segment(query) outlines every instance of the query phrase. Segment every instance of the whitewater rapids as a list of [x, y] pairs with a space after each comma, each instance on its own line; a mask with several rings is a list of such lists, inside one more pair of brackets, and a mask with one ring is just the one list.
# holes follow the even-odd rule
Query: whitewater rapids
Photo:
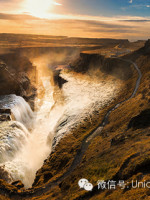
[[[47, 137], [50, 130], [49, 126], [50, 122], [49, 115], [51, 108], [54, 104], [53, 97], [53, 88], [50, 81], [51, 77], [42, 77], [42, 82], [45, 92], [45, 94], [42, 100], [38, 99], [36, 100], [37, 104], [37, 112], [32, 112], [30, 107], [25, 100], [21, 97], [17, 97], [11, 101], [9, 106], [7, 105], [6, 107], [12, 108], [12, 112], [17, 122], [13, 123], [19, 123], [23, 130], [21, 135], [22, 136], [18, 137], [16, 129], [14, 134], [10, 133], [12, 140], [8, 139], [8, 143], [4, 137], [3, 141], [3, 146], [1, 146], [1, 158], [1, 163], [0, 167], [9, 173], [9, 183], [17, 180], [21, 180], [25, 186], [25, 188], [31, 187], [35, 177], [36, 171], [43, 165], [43, 161], [47, 158], [51, 150], [51, 145], [47, 145]], [[32, 120], [32, 130], [29, 132], [27, 129], [29, 123], [30, 125]], [[8, 145], [11, 150], [10, 152], [8, 149]], [[21, 137], [25, 136], [21, 141]], [[38, 107], [39, 101], [41, 101], [39, 106]], [[20, 144], [22, 140], [22, 146]], [[18, 131], [20, 134], [20, 129]], [[5, 155], [4, 153], [5, 150]]]
[[[22, 100], [20, 97], [18, 107], [16, 106], [13, 111], [13, 114], [18, 122], [27, 127], [28, 126], [26, 122], [33, 122], [32, 129], [29, 133], [25, 127], [27, 132], [24, 140], [24, 144], [22, 144], [18, 151], [16, 150], [13, 157], [6, 155], [2, 153], [4, 158], [5, 156], [10, 159], [3, 158], [1, 162], [0, 167], [5, 169], [8, 173], [10, 177], [10, 183], [17, 180], [21, 180], [25, 186], [25, 188], [31, 187], [34, 181], [36, 174], [37, 170], [43, 165], [43, 161], [50, 155], [52, 149], [52, 145], [54, 137], [61, 139], [65, 133], [66, 134], [75, 126], [88, 116], [92, 117], [93, 111], [98, 110], [102, 108], [112, 102], [119, 92], [122, 84], [112, 78], [108, 78], [108, 80], [102, 77], [98, 80], [95, 80], [94, 78], [87, 75], [80, 75], [73, 73], [68, 73], [62, 72], [61, 77], [68, 81], [68, 82], [63, 85], [61, 92], [57, 89], [56, 91], [52, 80], [53, 76], [43, 76], [41, 79], [44, 91], [44, 95], [41, 99], [37, 97], [36, 102], [37, 111], [33, 113], [31, 118], [30, 108]], [[10, 145], [14, 146], [20, 145], [18, 141], [16, 136], [12, 136], [15, 142]], [[22, 114], [19, 113], [25, 109], [28, 116], [25, 115], [27, 120], [22, 119]], [[62, 98], [59, 98], [61, 94]]]

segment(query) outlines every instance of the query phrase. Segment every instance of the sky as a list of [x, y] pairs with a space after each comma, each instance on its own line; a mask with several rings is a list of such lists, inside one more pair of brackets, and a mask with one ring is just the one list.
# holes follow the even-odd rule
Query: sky
[[150, 38], [150, 0], [0, 0], [0, 33], [15, 33], [32, 34], [55, 35], [63, 35], [71, 37], [102, 38], [125, 38], [131, 40], [146, 39]]

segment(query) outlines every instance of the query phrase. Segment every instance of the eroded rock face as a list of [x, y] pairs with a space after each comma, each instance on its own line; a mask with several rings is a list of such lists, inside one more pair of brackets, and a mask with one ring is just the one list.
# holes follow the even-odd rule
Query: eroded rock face
[[76, 72], [82, 73], [86, 73], [90, 71], [91, 74], [93, 70], [94, 71], [99, 70], [106, 74], [108, 74], [116, 77], [122, 80], [127, 80], [132, 77], [132, 68], [130, 67], [130, 63], [129, 63], [126, 61], [120, 60], [116, 58], [105, 58], [104, 56], [97, 54], [87, 54], [81, 53], [79, 58], [71, 63], [69, 66], [70, 66], [70, 68]]
[[11, 182], [12, 180], [9, 174], [4, 168], [4, 166], [1, 166], [0, 169], [0, 179], [2, 179], [8, 182]]
[[17, 90], [19, 93], [19, 87], [20, 87], [18, 83], [17, 82], [16, 78], [14, 76], [13, 72], [9, 70], [6, 64], [2, 61], [0, 61], [0, 94], [2, 95], [6, 94], [17, 93]]
[[144, 48], [146, 52], [146, 53], [150, 54], [150, 39], [148, 40], [147, 41], [145, 44]]
[[0, 121], [11, 121], [12, 119], [11, 113], [11, 109], [5, 108], [0, 107]]
[[86, 73], [89, 69], [93, 68], [97, 69], [95, 68], [99, 68], [102, 67], [104, 60], [104, 56], [103, 56], [96, 54], [87, 54], [81, 53], [79, 58], [70, 64], [70, 66], [73, 70], [77, 72]]
[[11, 184], [15, 186], [19, 189], [24, 188], [24, 186], [22, 182], [20, 181], [16, 181]]
[[101, 68], [101, 71], [105, 73], [113, 76], [119, 79], [123, 80], [127, 80], [132, 77], [133, 73], [131, 66], [132, 65], [128, 62], [124, 60], [122, 60], [115, 58], [106, 58], [104, 61], [104, 62]]
[[11, 121], [12, 119], [10, 114], [4, 113], [0, 113], [0, 121]]
[[36, 95], [36, 89], [35, 85], [36, 81], [36, 67], [32, 66], [32, 64], [28, 59], [28, 58], [16, 55], [17, 54], [7, 54], [5, 55], [0, 55], [0, 95], [2, 95], [15, 94], [23, 97], [29, 102], [31, 107], [34, 108], [34, 99]]

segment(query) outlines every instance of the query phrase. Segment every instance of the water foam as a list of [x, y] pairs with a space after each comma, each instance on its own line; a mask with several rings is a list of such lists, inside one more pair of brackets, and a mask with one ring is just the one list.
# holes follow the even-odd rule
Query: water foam
[[[110, 81], [106, 83], [103, 79], [96, 82], [91, 79], [88, 80], [87, 76], [80, 76], [73, 74], [65, 74], [65, 73], [61, 75], [69, 82], [64, 85], [62, 89], [65, 100], [65, 104], [59, 104], [55, 103], [53, 97], [54, 89], [52, 83], [52, 77], [46, 76], [41, 78], [45, 93], [43, 99], [37, 99], [37, 112], [34, 113], [35, 116], [33, 129], [29, 135], [25, 144], [18, 152], [15, 157], [11, 160], [7, 161], [1, 165], [7, 171], [11, 177], [11, 181], [21, 180], [24, 184], [26, 188], [31, 187], [35, 177], [37, 170], [43, 165], [43, 161], [48, 157], [52, 149], [52, 144], [54, 136], [58, 136], [68, 132], [71, 128], [75, 126], [83, 120], [88, 115], [92, 116], [92, 112], [101, 108], [105, 106], [111, 102], [115, 97], [119, 91], [118, 82]], [[26, 122], [23, 118], [30, 119], [30, 110], [27, 105], [22, 107], [22, 102], [20, 106], [17, 107], [12, 111], [16, 119], [26, 124]], [[22, 118], [20, 114], [22, 110], [26, 110], [24, 116], [26, 116]], [[54, 107], [54, 103], [56, 104]]]
[[28, 103], [21, 97], [14, 94], [10, 94], [12, 95], [8, 95], [0, 96], [0, 105], [1, 109], [10, 109], [12, 114], [13, 114], [14, 119], [19, 122], [23, 124], [28, 128], [31, 128], [32, 126], [33, 112], [30, 107]]
[[[17, 180], [21, 180], [25, 186], [27, 188], [31, 187], [35, 177], [37, 170], [43, 165], [43, 161], [47, 158], [51, 150], [51, 143], [47, 143], [47, 136], [49, 135], [50, 131], [50, 116], [49, 118], [50, 111], [54, 103], [53, 98], [53, 87], [51, 83], [51, 78], [53, 78], [48, 76], [46, 77], [42, 77], [41, 79], [44, 87], [45, 93], [44, 97], [41, 99], [37, 99], [36, 101], [40, 106], [37, 105], [37, 110], [34, 114], [34, 123], [29, 135], [28, 136], [27, 141], [19, 150], [14, 157], [9, 160], [5, 160], [5, 162], [1, 164], [1, 167], [6, 170], [11, 178], [9, 181], [10, 183]], [[24, 101], [22, 101], [22, 98], [18, 98], [19, 106], [14, 106], [12, 102], [13, 107], [12, 105], [13, 110], [12, 111], [14, 115], [16, 120], [23, 122], [24, 124], [29, 123], [33, 114], [34, 113], [30, 112], [30, 108], [24, 104]], [[16, 149], [15, 153], [17, 151], [17, 147], [19, 144], [17, 138], [12, 135], [11, 136], [15, 142], [10, 145], [13, 145]], [[23, 111], [22, 115], [21, 111]], [[14, 149], [11, 150], [14, 151]]]

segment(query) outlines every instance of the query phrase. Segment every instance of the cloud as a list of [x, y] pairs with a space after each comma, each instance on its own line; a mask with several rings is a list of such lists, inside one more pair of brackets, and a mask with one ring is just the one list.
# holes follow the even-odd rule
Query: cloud
[[13, 13], [18, 12], [18, 10], [22, 8], [22, 4], [23, 0], [0, 0], [0, 5], [1, 11], [6, 12], [15, 12]]
[[61, 6], [62, 4], [55, 2], [52, 3], [55, 5]]
[[17, 21], [24, 20], [38, 20], [40, 19], [33, 16], [26, 14], [10, 14], [0, 13], [0, 20], [13, 20]]
[[121, 9], [125, 11], [131, 9], [129, 8], [140, 9], [145, 9], [145, 7], [148, 8], [150, 8], [150, 5], [144, 3], [140, 4], [132, 4], [131, 2], [131, 5], [125, 7], [121, 7]]
[[133, 1], [134, 0], [129, 0], [129, 4], [130, 2], [132, 5]]
[[146, 17], [127, 16], [107, 17], [80, 16], [58, 16], [51, 19], [43, 19], [31, 16], [26, 13], [22, 14], [12, 14], [0, 13], [0, 21], [1, 27], [0, 32], [15, 33], [37, 34], [54, 35], [64, 35], [72, 37], [82, 37], [105, 38], [127, 38], [132, 40], [141, 39], [148, 39], [150, 30], [150, 18]]

